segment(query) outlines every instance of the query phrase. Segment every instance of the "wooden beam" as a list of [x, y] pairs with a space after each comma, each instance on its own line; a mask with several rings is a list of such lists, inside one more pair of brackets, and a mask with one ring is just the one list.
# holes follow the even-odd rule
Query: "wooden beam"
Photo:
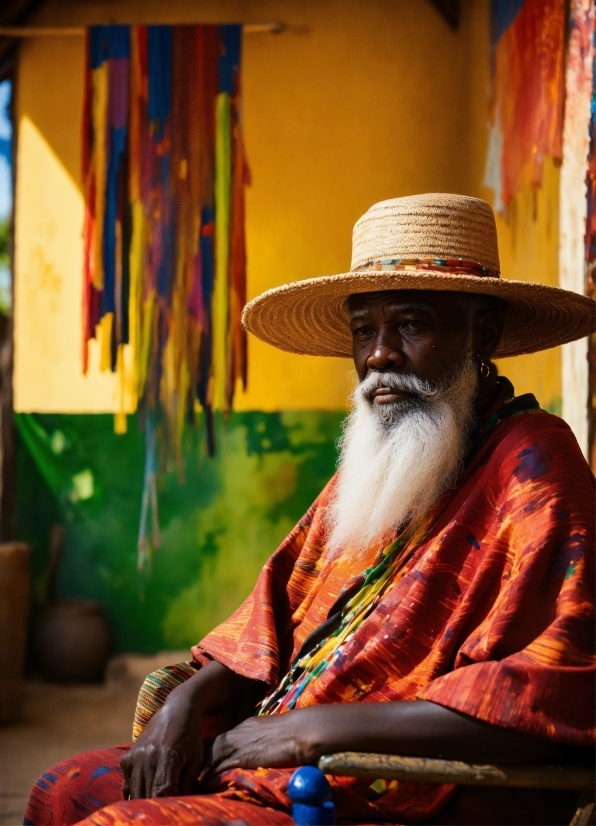
[[[86, 32], [86, 28], [69, 26], [62, 27], [40, 26], [0, 26], [0, 36], [14, 38], [41, 37], [56, 37], [73, 36], [78, 37], [83, 36]], [[283, 23], [279, 22], [271, 22], [270, 23], [244, 24], [242, 27], [244, 33], [248, 34], [271, 33], [276, 34], [281, 33], [285, 27]]]
[[343, 752], [320, 757], [318, 764], [319, 769], [329, 775], [364, 777], [374, 779], [390, 779], [462, 785], [493, 786], [504, 786], [526, 788], [563, 789], [582, 791], [593, 790], [595, 784], [594, 771], [580, 766], [556, 766], [539, 764], [507, 766], [477, 765], [439, 759], [350, 752]]
[[23, 25], [36, 10], [43, 4], [44, 0], [4, 0], [0, 5], [0, 25]]
[[[44, 2], [44, 0], [14, 0], [6, 2], [0, 2], [0, 25], [23, 26]], [[13, 38], [0, 41], [0, 60], [3, 64], [15, 56], [18, 41]]]

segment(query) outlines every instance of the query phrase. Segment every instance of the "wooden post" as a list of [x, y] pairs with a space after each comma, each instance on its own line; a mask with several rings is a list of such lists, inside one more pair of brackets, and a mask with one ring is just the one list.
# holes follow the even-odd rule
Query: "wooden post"
[[0, 542], [7, 542], [15, 539], [16, 483], [15, 448], [12, 375], [13, 371], [13, 355], [12, 315], [8, 318], [0, 314]]
[[2, 543], [0, 547], [0, 723], [11, 722], [19, 717], [23, 692], [23, 675], [25, 658], [29, 601], [29, 562], [30, 546], [24, 543]]
[[[587, 180], [589, 149], [589, 130], [593, 81], [594, 33], [596, 12], [592, 0], [571, 0], [571, 27], [567, 55], [565, 116], [563, 138], [563, 158], [560, 183], [559, 262], [559, 281], [561, 287], [582, 294], [586, 291], [586, 260], [585, 239], [587, 208]], [[589, 371], [587, 338], [562, 346], [562, 415], [572, 429], [585, 456], [589, 459], [588, 429], [589, 425]]]

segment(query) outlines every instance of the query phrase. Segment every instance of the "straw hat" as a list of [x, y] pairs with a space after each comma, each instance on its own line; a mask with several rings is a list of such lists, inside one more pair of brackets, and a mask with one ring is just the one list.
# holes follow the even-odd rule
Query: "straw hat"
[[354, 228], [351, 272], [307, 279], [268, 290], [245, 305], [242, 317], [244, 327], [259, 338], [283, 350], [303, 354], [348, 357], [352, 356], [352, 341], [346, 304], [350, 294], [387, 290], [425, 290], [459, 292], [496, 296], [506, 302], [506, 317], [502, 339], [495, 356], [503, 357], [538, 351], [578, 339], [596, 330], [596, 303], [588, 297], [558, 288], [536, 283], [501, 279], [495, 221], [491, 207], [481, 199], [449, 194], [427, 194], [388, 200], [375, 204], [359, 219]]

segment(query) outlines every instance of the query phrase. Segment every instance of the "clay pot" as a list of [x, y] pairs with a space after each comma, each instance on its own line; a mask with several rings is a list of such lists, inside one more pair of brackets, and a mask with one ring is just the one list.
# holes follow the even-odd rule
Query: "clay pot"
[[29, 544], [15, 543], [0, 543], [0, 723], [9, 723], [19, 718], [23, 693], [23, 674], [25, 655], [27, 622], [29, 606]]
[[110, 654], [111, 646], [111, 637], [108, 623], [100, 604], [92, 601], [73, 599], [50, 602], [43, 610], [36, 622], [34, 637], [37, 661], [44, 677], [51, 681], [70, 683], [83, 683], [101, 680]]

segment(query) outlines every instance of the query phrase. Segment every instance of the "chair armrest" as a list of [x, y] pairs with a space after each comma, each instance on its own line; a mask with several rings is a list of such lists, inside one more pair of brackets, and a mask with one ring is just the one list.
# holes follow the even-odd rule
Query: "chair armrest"
[[505, 786], [528, 788], [562, 789], [582, 791], [593, 790], [595, 785], [594, 772], [588, 768], [577, 766], [559, 766], [539, 764], [532, 764], [505, 766], [477, 765], [451, 760], [353, 752], [342, 752], [323, 756], [318, 760], [318, 768], [328, 775], [363, 777], [373, 779], [391, 779], [460, 785]]

